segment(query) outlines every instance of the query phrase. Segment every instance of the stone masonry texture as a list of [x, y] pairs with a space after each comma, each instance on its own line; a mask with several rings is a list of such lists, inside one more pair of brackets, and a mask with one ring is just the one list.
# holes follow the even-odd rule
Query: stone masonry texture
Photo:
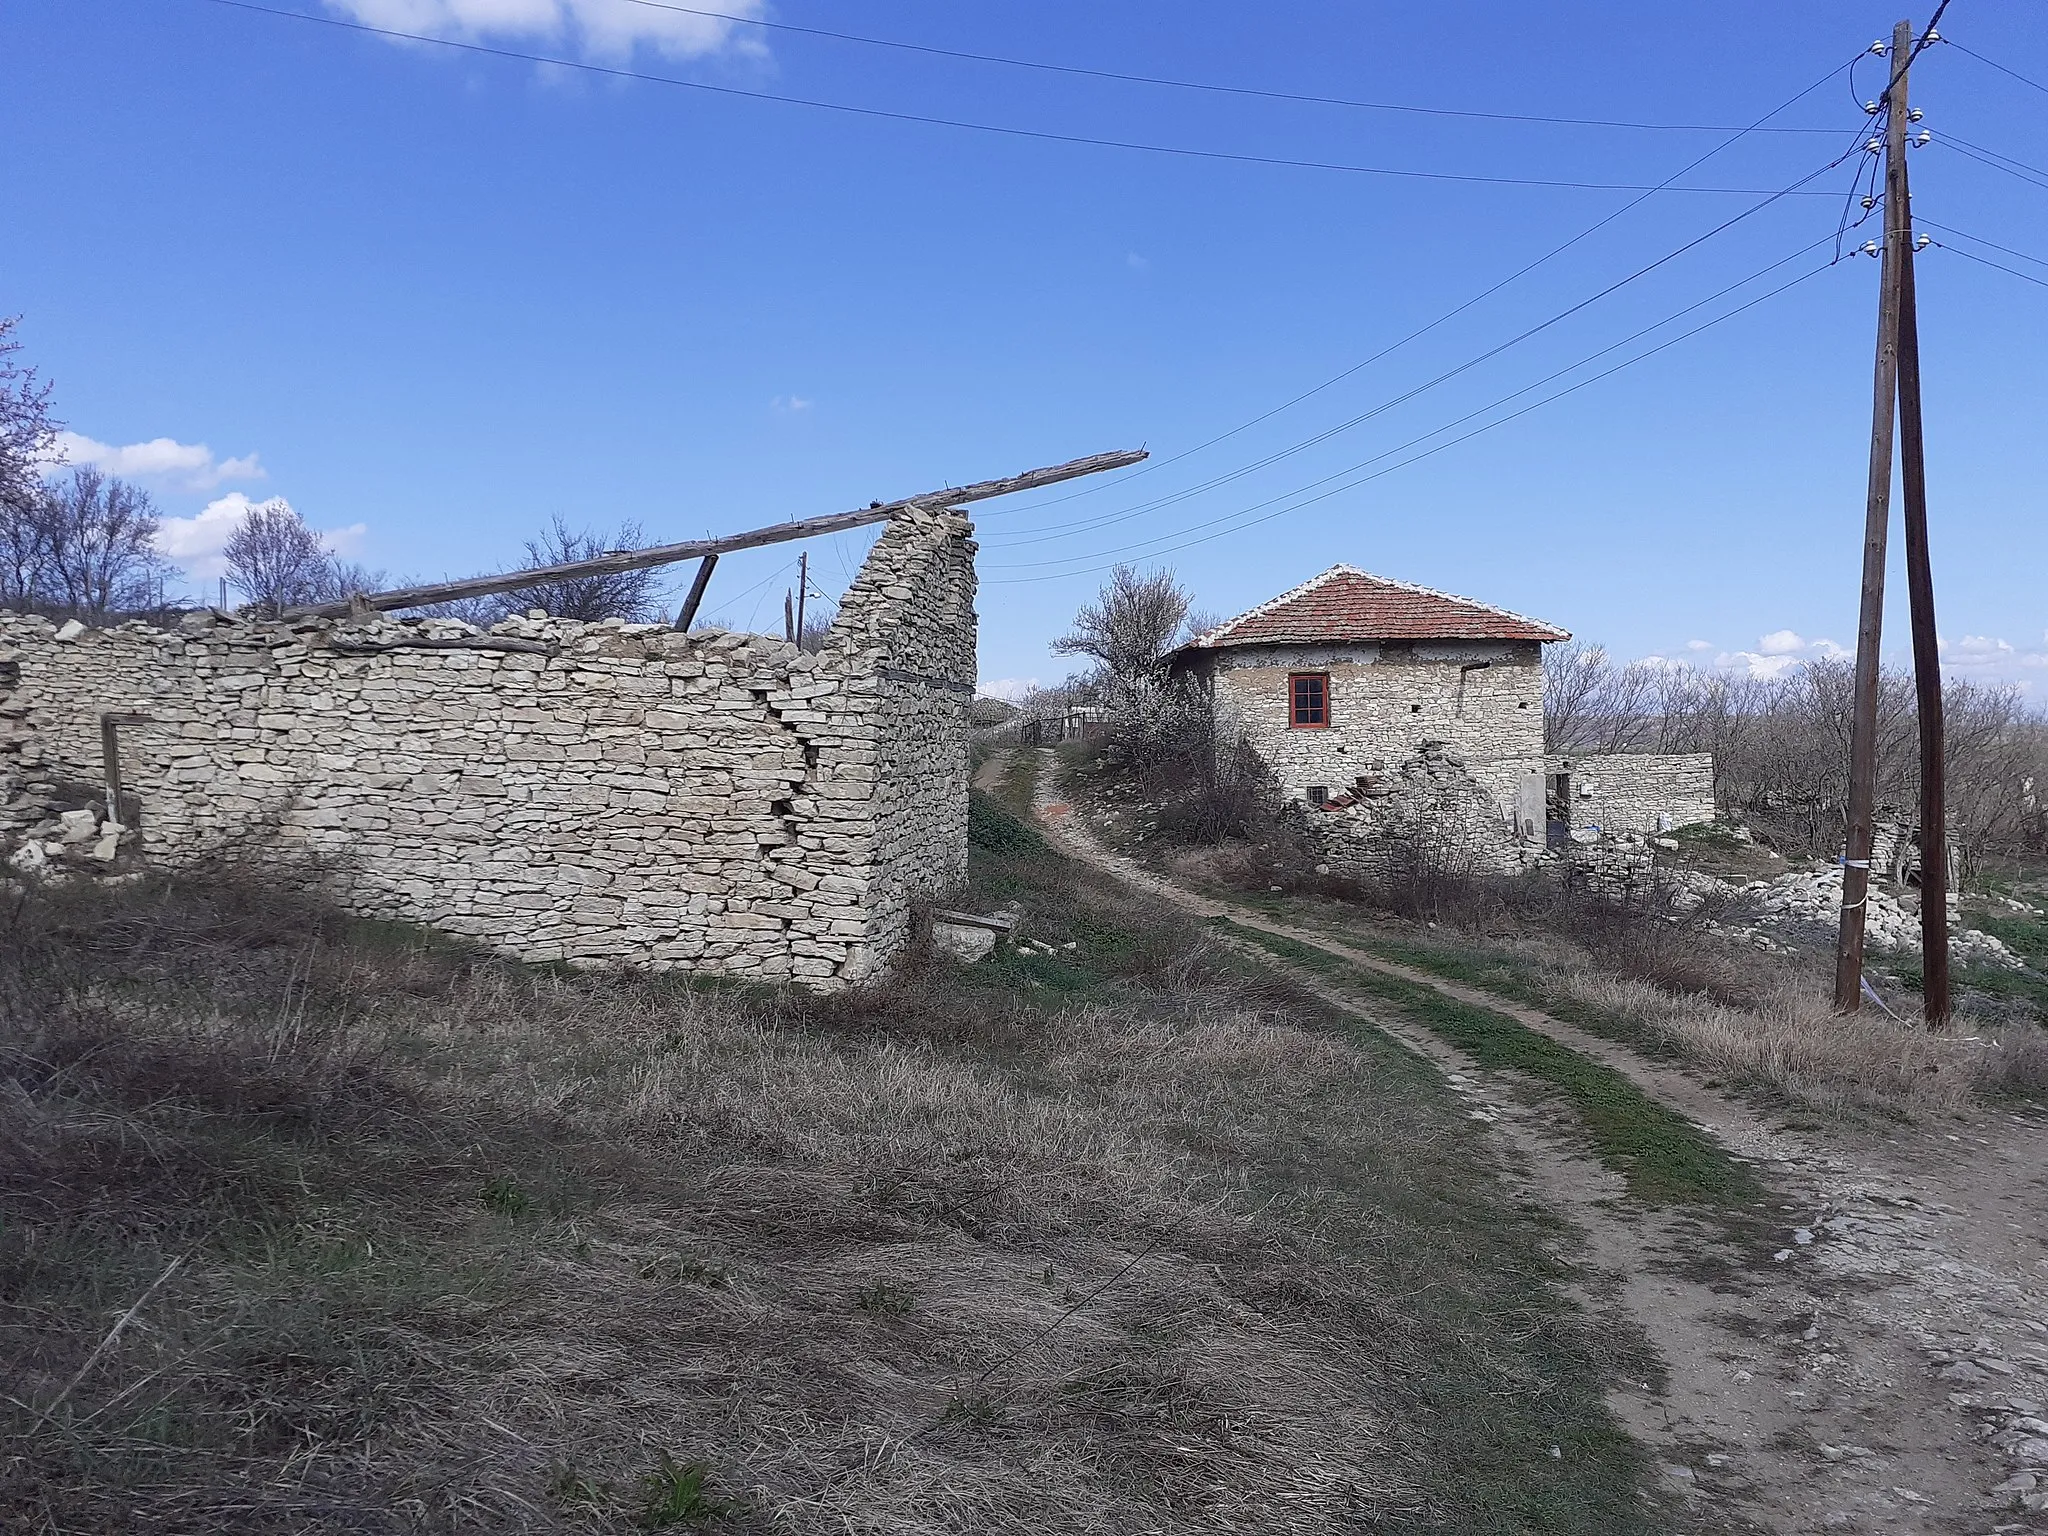
[[522, 960], [686, 970], [833, 989], [876, 975], [910, 938], [914, 905], [961, 885], [966, 868], [967, 710], [976, 678], [974, 545], [959, 513], [915, 511], [891, 521], [846, 595], [821, 653], [756, 635], [531, 618], [509, 620], [484, 634], [453, 619], [231, 622], [199, 614], [174, 630], [134, 624], [91, 630], [0, 612], [0, 780], [99, 784], [103, 713], [147, 715], [118, 727], [125, 789], [147, 857], [173, 866], [239, 844], [258, 856], [315, 855], [346, 906], [362, 915], [431, 924]]
[[[1420, 641], [1314, 645], [1239, 646], [1202, 658], [1209, 668], [1221, 739], [1243, 738], [1270, 768], [1290, 798], [1302, 798], [1311, 785], [1342, 795], [1362, 776], [1390, 772], [1419, 753], [1424, 742], [1440, 742], [1458, 757], [1467, 773], [1494, 794], [1504, 821], [1512, 820], [1522, 779], [1540, 768], [1543, 752], [1542, 676], [1539, 644], [1527, 641]], [[1329, 726], [1307, 730], [1289, 725], [1289, 674], [1307, 671], [1328, 673]]]
[[1715, 815], [1714, 764], [1711, 753], [1667, 755], [1645, 754], [1578, 755], [1551, 759], [1548, 772], [1568, 774], [1571, 826], [1576, 829], [1597, 827], [1605, 835], [1652, 835], [1672, 828], [1712, 821]]

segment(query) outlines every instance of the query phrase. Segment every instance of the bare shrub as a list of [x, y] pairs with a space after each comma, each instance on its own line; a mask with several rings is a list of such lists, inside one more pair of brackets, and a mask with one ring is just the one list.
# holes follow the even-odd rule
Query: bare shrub
[[[496, 598], [502, 614], [538, 608], [556, 617], [593, 622], [615, 617], [638, 623], [653, 618], [662, 579], [658, 571], [651, 569], [566, 576], [517, 588]], [[557, 515], [539, 537], [525, 542], [528, 569], [593, 560], [606, 554], [645, 547], [646, 541], [640, 524], [629, 520], [614, 530], [572, 529]]]

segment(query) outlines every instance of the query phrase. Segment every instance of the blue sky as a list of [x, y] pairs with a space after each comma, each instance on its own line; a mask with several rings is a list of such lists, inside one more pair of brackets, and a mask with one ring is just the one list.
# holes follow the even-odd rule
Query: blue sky
[[[199, 579], [241, 499], [282, 495], [354, 557], [396, 575], [463, 574], [509, 561], [550, 516], [677, 539], [825, 512], [1111, 448], [1146, 445], [1161, 462], [1140, 474], [982, 507], [982, 670], [991, 684], [1061, 675], [1046, 647], [1116, 558], [1172, 565], [1206, 610], [1237, 612], [1339, 560], [1530, 612], [1629, 654], [1771, 670], [1853, 638], [1877, 262], [1826, 262], [1856, 159], [1765, 205], [1850, 146], [1884, 66], [1848, 62], [1897, 18], [1868, 4], [1163, 4], [701, 1], [706, 9], [969, 52], [1309, 95], [1508, 114], [1741, 127], [1813, 85], [1769, 125], [1831, 132], [1740, 137], [1677, 184], [1620, 211], [1731, 135], [1504, 121], [1282, 101], [1025, 70], [727, 23], [625, 0], [261, 0], [278, 8], [709, 85], [1041, 132], [1490, 180], [1444, 180], [1146, 153], [822, 110], [391, 39], [200, 0], [13, 0], [0, 11], [0, 312], [20, 312], [27, 354], [54, 382], [74, 452], [132, 474], [156, 492], [177, 554]], [[1941, 625], [1958, 671], [2048, 688], [2047, 290], [1955, 254], [1959, 247], [2048, 281], [2048, 178], [1998, 171], [1946, 140], [2048, 167], [2048, 95], [1947, 47], [1915, 67], [1915, 100], [1937, 142], [1912, 156], [1916, 213], [1949, 226], [1919, 264]], [[2048, 17], [2031, 5], [1958, 0], [1943, 33], [2048, 84]], [[734, 624], [776, 627], [795, 547], [729, 558], [706, 607]], [[1796, 286], [1569, 396], [1363, 484], [1349, 482], [1546, 395], [1798, 278]], [[1453, 379], [1387, 405], [1746, 212], [1732, 227]], [[1617, 212], [1620, 216], [1462, 313], [1286, 410], [1244, 425], [1376, 354]], [[842, 588], [865, 543], [851, 534], [811, 546], [820, 588]], [[1668, 325], [1487, 415], [1491, 404], [1667, 319]], [[1904, 654], [1903, 580], [1894, 572], [1889, 650]]]

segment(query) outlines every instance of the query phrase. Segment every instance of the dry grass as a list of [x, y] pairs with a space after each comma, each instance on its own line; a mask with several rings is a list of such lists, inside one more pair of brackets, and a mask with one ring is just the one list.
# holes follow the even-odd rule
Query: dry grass
[[1119, 936], [1103, 926], [1117, 898], [1032, 869], [1007, 870], [1106, 962], [1071, 986], [1055, 964], [974, 978], [915, 969], [889, 991], [833, 1001], [515, 967], [415, 934], [349, 922], [292, 886], [239, 871], [38, 895], [14, 907], [0, 965], [0, 1362], [0, 1525], [65, 1532], [705, 1529], [899, 1532], [1640, 1529], [1639, 1459], [1604, 1415], [1601, 1355], [1562, 1303], [1545, 1233], [1491, 1194], [1456, 1108], [1433, 1103], [1398, 1057], [1339, 1038], [1280, 994], [1230, 977], [1178, 929]]
[[1917, 1113], [1960, 1110], [1985, 1097], [2014, 1090], [2042, 1045], [2031, 1039], [1930, 1034], [1869, 1012], [1842, 1018], [1808, 978], [1784, 979], [1755, 1007], [1733, 1007], [1703, 994], [1676, 994], [1640, 981], [1583, 970], [1563, 970], [1556, 980], [1563, 993], [1600, 1010], [1634, 1019], [1670, 1040], [1684, 1055], [1737, 1082], [1763, 1086], [1825, 1113], [1878, 1109]]

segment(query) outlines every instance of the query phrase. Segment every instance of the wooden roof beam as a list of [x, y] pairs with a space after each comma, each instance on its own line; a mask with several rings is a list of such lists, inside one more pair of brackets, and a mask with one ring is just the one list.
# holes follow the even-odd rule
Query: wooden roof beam
[[410, 608], [494, 594], [559, 579], [632, 571], [754, 547], [829, 534], [885, 520], [917, 508], [947, 507], [1034, 489], [1138, 463], [1149, 456], [1143, 449], [1100, 454], [999, 479], [929, 492], [844, 513], [778, 524], [729, 536], [623, 551], [587, 560], [365, 594], [334, 602], [287, 608], [286, 617], [344, 618], [362, 604], [381, 610]]

